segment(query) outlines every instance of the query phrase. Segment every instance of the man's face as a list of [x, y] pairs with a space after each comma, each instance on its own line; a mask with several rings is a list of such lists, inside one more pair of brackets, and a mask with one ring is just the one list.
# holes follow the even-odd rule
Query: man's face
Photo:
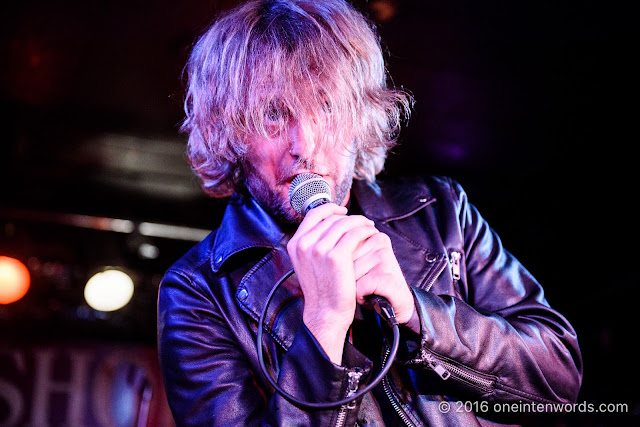
[[312, 132], [303, 132], [302, 127], [298, 121], [292, 120], [283, 131], [272, 138], [266, 138], [262, 136], [253, 136], [248, 138], [248, 150], [243, 162], [247, 188], [260, 205], [283, 224], [299, 224], [303, 217], [292, 209], [289, 200], [288, 193], [291, 182], [295, 176], [301, 173], [310, 172], [320, 175], [328, 182], [331, 189], [333, 202], [344, 206], [348, 202], [355, 166], [355, 143], [332, 146], [325, 144], [320, 146], [316, 144], [317, 139]]

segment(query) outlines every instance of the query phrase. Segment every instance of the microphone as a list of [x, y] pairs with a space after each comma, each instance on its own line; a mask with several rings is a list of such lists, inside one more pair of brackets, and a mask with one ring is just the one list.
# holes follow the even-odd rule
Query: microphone
[[[331, 190], [327, 181], [323, 179], [320, 175], [313, 173], [303, 173], [294, 177], [290, 186], [288, 195], [292, 208], [301, 215], [305, 216], [309, 210], [327, 203], [331, 203]], [[378, 315], [382, 317], [391, 326], [398, 323], [392, 306], [386, 298], [373, 294], [365, 297], [365, 306], [374, 309]]]
[[309, 210], [327, 203], [331, 203], [332, 199], [330, 186], [327, 181], [323, 179], [320, 175], [313, 173], [303, 173], [294, 177], [292, 181], [288, 192], [290, 203], [293, 209], [301, 215], [305, 216]]

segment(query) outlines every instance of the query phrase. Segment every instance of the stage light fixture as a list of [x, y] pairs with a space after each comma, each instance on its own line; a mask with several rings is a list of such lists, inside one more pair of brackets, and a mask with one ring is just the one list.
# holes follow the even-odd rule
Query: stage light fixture
[[19, 300], [26, 294], [30, 286], [30, 275], [26, 266], [20, 261], [10, 257], [0, 256], [0, 304], [9, 304]]
[[87, 303], [90, 307], [98, 311], [109, 312], [117, 310], [123, 307], [129, 303], [134, 293], [134, 284], [132, 279], [129, 275], [122, 271], [114, 269], [108, 269], [94, 275], [88, 280], [84, 290], [84, 296]]

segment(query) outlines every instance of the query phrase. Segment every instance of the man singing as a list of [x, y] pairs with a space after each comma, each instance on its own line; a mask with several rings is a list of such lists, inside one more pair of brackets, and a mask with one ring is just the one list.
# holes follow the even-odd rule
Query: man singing
[[[159, 353], [170, 407], [178, 425], [300, 425], [304, 426], [355, 425], [492, 425], [501, 419], [477, 405], [446, 411], [441, 402], [575, 402], [581, 381], [581, 355], [572, 326], [546, 302], [541, 286], [508, 251], [472, 205], [459, 185], [448, 178], [400, 179], [388, 182], [376, 179], [412, 102], [404, 92], [388, 87], [381, 49], [372, 24], [343, 0], [251, 0], [220, 16], [196, 42], [187, 65], [189, 80], [183, 129], [189, 136], [188, 157], [208, 196], [230, 197], [221, 225], [168, 270], [160, 287], [158, 309]], [[256, 343], [257, 325], [272, 287], [293, 268], [294, 273], [276, 290], [265, 314], [263, 349], [269, 373], [287, 393], [307, 402], [336, 402], [360, 391], [389, 361], [391, 369], [379, 385], [355, 401], [327, 409], [312, 409], [292, 403], [272, 388], [259, 364]], [[328, 183], [332, 201], [302, 214], [292, 209], [288, 194], [293, 179], [301, 173], [315, 173]], [[388, 328], [364, 301], [373, 293], [389, 300], [400, 326], [400, 351], [393, 362], [387, 360], [391, 342]]]

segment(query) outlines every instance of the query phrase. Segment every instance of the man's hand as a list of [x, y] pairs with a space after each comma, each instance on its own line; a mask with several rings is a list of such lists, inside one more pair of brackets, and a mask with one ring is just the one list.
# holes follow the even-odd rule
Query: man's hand
[[341, 364], [344, 341], [355, 314], [356, 303], [363, 303], [365, 295], [376, 294], [387, 298], [393, 306], [399, 323], [406, 323], [415, 312], [413, 297], [405, 281], [392, 249], [389, 237], [375, 229], [373, 221], [361, 216], [346, 216], [347, 209], [330, 203], [310, 210], [287, 246], [288, 251], [304, 296], [303, 322], [318, 341], [333, 363]]

